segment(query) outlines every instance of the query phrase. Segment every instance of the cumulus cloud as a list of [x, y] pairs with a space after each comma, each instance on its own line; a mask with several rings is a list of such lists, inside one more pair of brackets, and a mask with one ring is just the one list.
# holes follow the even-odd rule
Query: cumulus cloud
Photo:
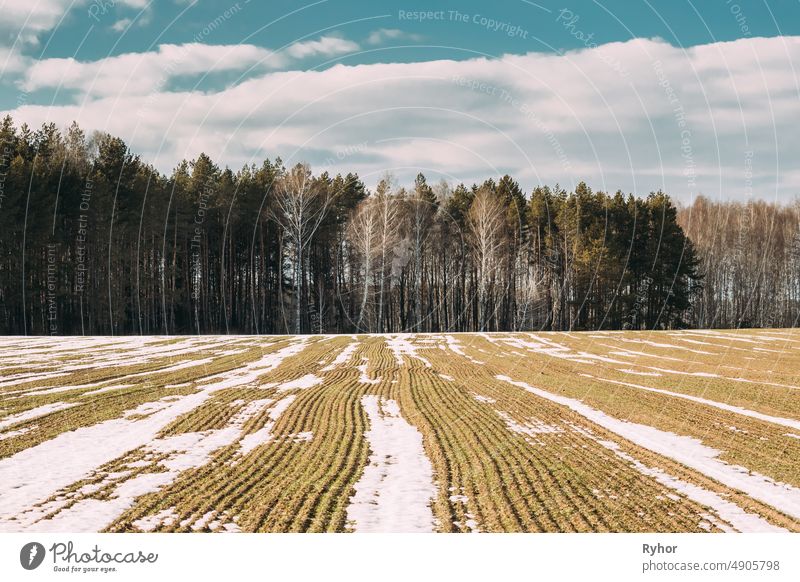
[[132, 19], [128, 18], [124, 18], [115, 22], [110, 28], [116, 32], [121, 32], [128, 28], [132, 22]]
[[340, 37], [330, 36], [326, 36], [316, 40], [304, 41], [293, 43], [286, 49], [286, 53], [290, 56], [296, 59], [301, 59], [319, 55], [326, 56], [334, 56], [348, 53], [356, 51], [360, 48], [358, 44], [354, 42]]
[[87, 4], [87, 0], [40, 0], [28, 1], [8, 0], [0, 6], [2, 13], [0, 20], [0, 30], [18, 32], [23, 37], [27, 35], [34, 35], [44, 31], [51, 30], [66, 13], [70, 9]]
[[[99, 16], [117, 8], [130, 9], [141, 11], [146, 14], [139, 19], [144, 23], [150, 20], [152, 4], [150, 0], [118, 0], [102, 2], [96, 2], [92, 0], [6, 0], [0, 3], [0, 32], [29, 44], [35, 44], [38, 40], [38, 35], [53, 29], [65, 18], [70, 11], [83, 12], [84, 16], [94, 21], [98, 21]], [[121, 30], [119, 23], [127, 19], [120, 19], [113, 25], [115, 30]]]
[[8, 48], [0, 46], [0, 74], [5, 74], [18, 73], [26, 69], [29, 63], [29, 58], [22, 55], [14, 48]]
[[291, 62], [319, 55], [328, 57], [345, 53], [358, 49], [358, 45], [338, 37], [323, 37], [317, 40], [297, 42], [291, 45], [284, 51], [277, 52], [253, 45], [209, 45], [195, 42], [180, 45], [166, 44], [160, 45], [157, 50], [143, 53], [129, 53], [89, 62], [79, 61], [73, 58], [51, 58], [35, 62], [28, 68], [20, 86], [24, 91], [34, 91], [49, 88], [62, 88], [78, 91], [80, 99], [88, 98], [95, 99], [122, 93], [129, 95], [145, 95], [166, 89], [171, 79], [231, 71], [246, 71], [252, 68], [275, 69], [287, 66]]
[[[141, 91], [141, 67], [118, 61], [110, 68], [121, 74], [99, 87], [97, 71], [74, 77], [65, 62], [47, 73], [33, 71], [27, 82], [42, 87], [42, 78], [66, 78], [72, 87], [81, 87], [92, 103], [57, 106], [26, 105], [11, 113], [20, 121], [36, 124], [51, 120], [66, 126], [73, 118], [86, 128], [105, 130], [122, 137], [164, 171], [172, 168], [178, 160], [205, 151], [221, 163], [235, 166], [279, 155], [288, 163], [304, 160], [332, 172], [358, 170], [373, 185], [386, 169], [408, 181], [420, 169], [432, 180], [471, 181], [509, 172], [528, 189], [542, 182], [570, 187], [583, 178], [599, 189], [644, 192], [661, 188], [684, 200], [695, 194], [741, 198], [749, 195], [787, 200], [800, 193], [800, 139], [794, 130], [800, 85], [792, 65], [800, 60], [800, 37], [767, 38], [753, 38], [681, 49], [656, 40], [636, 40], [557, 55], [536, 53], [469, 60], [334, 66], [323, 70], [268, 71], [214, 92], [172, 92], [156, 85]], [[260, 62], [262, 49], [218, 47], [195, 47], [186, 63], [195, 73], [227, 63]], [[178, 47], [160, 47], [157, 58], [168, 59]], [[109, 62], [84, 65], [103, 69]], [[298, 48], [295, 58], [310, 54]]]
[[423, 38], [420, 35], [403, 31], [399, 29], [392, 29], [382, 28], [371, 32], [366, 41], [370, 45], [380, 45], [385, 43], [388, 41], [399, 41], [404, 40], [415, 41], [419, 41]]

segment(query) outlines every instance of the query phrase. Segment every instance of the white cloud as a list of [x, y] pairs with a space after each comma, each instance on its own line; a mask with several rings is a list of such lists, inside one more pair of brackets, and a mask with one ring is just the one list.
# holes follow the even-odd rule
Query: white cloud
[[2, 16], [0, 20], [0, 29], [9, 32], [18, 33], [23, 37], [37, 34], [43, 31], [51, 30], [69, 9], [87, 5], [87, 0], [7, 0], [0, 5], [0, 12]]
[[132, 19], [128, 18], [124, 18], [115, 22], [111, 27], [111, 29], [117, 32], [122, 32], [127, 29], [132, 22]]
[[319, 55], [326, 56], [334, 56], [348, 53], [356, 51], [360, 48], [358, 44], [352, 41], [338, 37], [332, 36], [326, 36], [316, 40], [296, 42], [287, 47], [286, 52], [288, 55], [296, 59], [301, 59]]
[[[133, 60], [90, 63], [71, 72], [68, 63], [52, 63], [53, 70], [32, 71], [28, 83], [48, 86], [62, 77], [94, 101], [54, 107], [27, 105], [12, 112], [18, 121], [36, 125], [51, 120], [66, 126], [74, 118], [88, 130], [101, 129], [120, 136], [160, 168], [168, 172], [179, 159], [206, 151], [222, 164], [234, 166], [279, 155], [288, 162], [305, 160], [333, 171], [359, 171], [372, 185], [387, 168], [407, 181], [421, 168], [431, 180], [471, 181], [510, 172], [528, 189], [539, 183], [571, 185], [584, 178], [596, 188], [644, 193], [661, 187], [681, 199], [699, 193], [742, 198], [752, 185], [753, 196], [788, 199], [800, 193], [800, 138], [795, 128], [800, 83], [792, 66], [800, 60], [800, 37], [767, 38], [754, 38], [682, 49], [654, 40], [638, 40], [559, 55], [543, 54], [507, 55], [497, 59], [336, 66], [320, 71], [270, 71], [212, 93], [188, 92], [174, 93], [148, 82], [142, 67], [156, 70], [174, 57], [181, 47], [160, 47], [155, 57], [129, 56]], [[237, 71], [264, 57], [257, 47], [203, 47], [194, 46], [185, 67], [194, 73], [222, 67]], [[297, 59], [310, 54], [305, 49], [293, 51]]]
[[[357, 49], [359, 45], [337, 37], [322, 37], [317, 40], [300, 42], [290, 45], [285, 51], [277, 52], [253, 45], [209, 45], [201, 43], [189, 43], [181, 45], [163, 44], [157, 50], [144, 53], [128, 53], [90, 62], [83, 62], [70, 58], [52, 58], [35, 62], [28, 68], [20, 86], [25, 92], [48, 88], [61, 88], [79, 91], [81, 98], [87, 96], [93, 99], [122, 94], [131, 95], [145, 95], [155, 91], [164, 90], [172, 79], [229, 71], [246, 71], [252, 67], [264, 69], [277, 69], [287, 66], [290, 62], [318, 55], [329, 57]], [[127, 26], [128, 22], [122, 22], [121, 27]]]
[[[77, 18], [86, 18], [90, 24], [97, 23], [118, 7], [143, 11], [145, 14], [139, 17], [142, 25], [150, 20], [153, 2], [149, 0], [6, 0], [0, 0], [0, 31], [17, 38], [27, 44], [37, 44], [39, 34], [54, 29], [70, 11], [74, 11]], [[114, 23], [114, 30], [121, 30], [115, 27], [126, 18]]]
[[381, 28], [370, 33], [366, 42], [371, 45], [378, 45], [383, 44], [388, 41], [398, 41], [402, 40], [419, 41], [423, 38], [419, 34], [408, 33], [399, 29], [391, 29]]
[[22, 55], [14, 48], [6, 48], [0, 45], [0, 75], [23, 72], [29, 63], [29, 58]]

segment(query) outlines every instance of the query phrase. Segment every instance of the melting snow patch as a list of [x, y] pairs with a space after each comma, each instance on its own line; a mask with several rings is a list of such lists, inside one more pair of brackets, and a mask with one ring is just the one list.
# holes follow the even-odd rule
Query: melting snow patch
[[523, 382], [515, 381], [507, 376], [497, 375], [497, 379], [519, 387], [540, 397], [565, 406], [597, 424], [637, 445], [677, 461], [732, 488], [737, 489], [795, 518], [800, 520], [800, 489], [784, 483], [777, 482], [763, 475], [750, 471], [744, 467], [731, 465], [718, 459], [719, 451], [703, 444], [697, 439], [668, 432], [644, 425], [622, 421], [577, 400], [554, 394], [531, 386]]
[[[732, 525], [739, 531], [743, 533], [768, 532], [782, 532], [787, 530], [771, 524], [759, 516], [745, 512], [741, 507], [714, 492], [692, 484], [672, 476], [660, 469], [649, 467], [621, 450], [617, 444], [611, 441], [597, 440], [601, 445], [613, 451], [616, 455], [630, 463], [638, 472], [651, 477], [664, 486], [677, 491], [696, 502], [715, 510], [720, 517]], [[726, 529], [724, 525], [711, 517], [711, 521], [721, 529]], [[668, 495], [669, 499], [677, 500], [675, 495]]]
[[286, 436], [287, 440], [294, 442], [310, 442], [313, 438], [313, 431], [303, 431], [305, 432], [293, 433]]
[[504, 421], [509, 430], [518, 434], [525, 436], [527, 441], [534, 444], [544, 445], [544, 442], [538, 440], [538, 435], [543, 434], [553, 434], [564, 432], [560, 427], [546, 424], [536, 419], [529, 419], [525, 424], [521, 424], [514, 420], [508, 413], [501, 411], [496, 412]]
[[[228, 425], [222, 429], [177, 434], [153, 440], [144, 447], [146, 451], [167, 455], [156, 466], [167, 471], [141, 473], [118, 484], [108, 499], [83, 499], [49, 519], [33, 524], [29, 529], [33, 531], [98, 531], [105, 527], [134, 504], [136, 498], [146, 494], [158, 491], [171, 483], [184, 471], [200, 467], [208, 463], [216, 451], [235, 442], [240, 437], [242, 425], [269, 401], [253, 401], [236, 414]], [[80, 491], [84, 495], [90, 494], [107, 484], [118, 482], [130, 472], [126, 471], [121, 473], [110, 473], [92, 490]]]
[[208, 526], [211, 519], [215, 516], [216, 512], [212, 510], [203, 515], [199, 520], [192, 524], [191, 529], [194, 531], [199, 531], [203, 529]]
[[376, 384], [380, 383], [381, 379], [371, 379], [367, 374], [367, 365], [369, 364], [365, 363], [358, 366], [357, 365], [357, 369], [360, 373], [359, 382], [369, 384]]
[[171, 401], [164, 399], [157, 400], [159, 401], [147, 402], [142, 404], [133, 409], [127, 410], [123, 415], [126, 419], [135, 416], [147, 416], [166, 409], [170, 407], [172, 403]]
[[349, 361], [353, 354], [359, 346], [359, 342], [354, 342], [347, 345], [330, 364], [321, 369], [322, 372], [333, 370], [339, 366]]
[[459, 355], [478, 365], [482, 365], [485, 363], [476, 359], [475, 359], [464, 352], [461, 346], [454, 336], [450, 335], [446, 335], [447, 345], [450, 350]]
[[474, 399], [480, 402], [488, 404], [492, 404], [497, 403], [495, 399], [477, 394], [473, 394]]
[[107, 392], [121, 389], [128, 388], [135, 386], [134, 384], [121, 384], [117, 385], [112, 385], [101, 388], [88, 392], [83, 393], [82, 396], [83, 397], [90, 395], [94, 395]]
[[239, 452], [242, 454], [247, 454], [260, 445], [265, 444], [271, 441], [273, 436], [271, 431], [275, 423], [296, 398], [296, 395], [290, 395], [277, 402], [269, 411], [269, 419], [263, 428], [245, 436], [241, 439]]
[[0, 431], [15, 424], [28, 420], [41, 417], [49, 414], [67, 409], [78, 405], [78, 403], [70, 403], [58, 402], [45, 405], [3, 418], [0, 422]]
[[403, 355], [420, 360], [428, 368], [432, 367], [430, 362], [425, 358], [416, 353], [416, 348], [409, 340], [407, 336], [399, 335], [387, 336], [387, 344], [393, 353], [399, 366], [403, 366]]
[[618, 369], [618, 371], [628, 374], [657, 377], [661, 376], [661, 374], [657, 372], [646, 372], [638, 371], [631, 369]]
[[592, 360], [596, 360], [608, 363], [619, 364], [625, 364], [625, 362], [604, 356], [602, 356], [581, 351], [577, 353], [579, 357], [588, 359]]
[[168, 526], [173, 524], [177, 518], [177, 516], [173, 508], [168, 508], [153, 515], [147, 516], [132, 522], [133, 526], [141, 531], [146, 532], [154, 531], [159, 526], [164, 525]]
[[150, 473], [135, 477], [122, 485], [114, 493], [117, 497], [106, 501], [91, 499], [81, 501], [64, 514], [67, 519], [56, 522], [56, 518], [35, 524], [36, 519], [44, 516], [46, 510], [35, 506], [69, 485], [92, 475], [95, 468], [109, 462], [134, 449], [153, 442], [164, 427], [182, 415], [192, 411], [202, 404], [216, 391], [252, 382], [264, 373], [277, 367], [283, 359], [302, 350], [306, 345], [305, 340], [295, 342], [248, 365], [220, 376], [220, 381], [199, 386], [199, 391], [193, 394], [162, 399], [157, 409], [143, 419], [117, 418], [63, 433], [54, 438], [0, 460], [0, 531], [23, 531], [35, 525], [43, 531], [96, 531], [112, 521], [133, 502], [130, 495], [153, 490], [172, 480], [170, 473]]
[[[618, 385], [622, 385], [647, 391], [687, 400], [744, 416], [755, 418], [759, 420], [800, 430], [800, 421], [792, 419], [780, 417], [776, 417], [736, 406], [726, 404], [691, 395], [625, 382], [601, 378], [597, 377], [598, 380]], [[747, 432], [745, 431], [740, 431], [734, 427], [729, 427], [736, 432]]]
[[31, 426], [27, 427], [24, 427], [20, 429], [7, 432], [0, 434], [0, 441], [7, 439], [12, 438], [18, 437], [30, 432], [36, 428], [36, 426]]
[[323, 382], [323, 379], [313, 374], [307, 374], [302, 377], [291, 381], [280, 384], [277, 389], [278, 392], [282, 392], [297, 389], [307, 389], [317, 385]]
[[[462, 523], [458, 521], [453, 522], [456, 526], [463, 529], [464, 528], [468, 529], [471, 533], [479, 533], [479, 530], [477, 522], [474, 518], [473, 514], [465, 511], [464, 515], [467, 519]], [[465, 509], [469, 500], [468, 496], [461, 494], [454, 494], [449, 497], [449, 500], [453, 503], [458, 503], [463, 505]], [[455, 486], [450, 488], [451, 492], [456, 490]]]
[[356, 532], [433, 532], [435, 527], [435, 521], [430, 504], [436, 496], [432, 466], [424, 451], [422, 435], [402, 417], [397, 402], [373, 395], [365, 395], [360, 399], [370, 421], [370, 428], [365, 433], [371, 451], [369, 462], [355, 488], [355, 493], [347, 509], [347, 517]]

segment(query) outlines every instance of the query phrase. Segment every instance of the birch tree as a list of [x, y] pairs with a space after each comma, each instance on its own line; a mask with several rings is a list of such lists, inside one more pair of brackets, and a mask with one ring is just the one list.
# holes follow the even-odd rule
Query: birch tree
[[308, 247], [329, 209], [332, 198], [329, 191], [314, 180], [310, 168], [307, 164], [298, 164], [279, 179], [271, 208], [272, 215], [283, 230], [283, 234], [293, 249], [293, 279], [295, 299], [294, 333], [298, 334], [302, 333], [302, 301], [305, 284], [305, 273], [304, 262]]
[[469, 211], [469, 223], [474, 261], [477, 274], [477, 295], [478, 319], [477, 323], [478, 331], [485, 331], [490, 322], [494, 309], [489, 305], [493, 302], [491, 296], [492, 289], [500, 264], [504, 235], [504, 209], [498, 196], [491, 188], [484, 186], [477, 190]]

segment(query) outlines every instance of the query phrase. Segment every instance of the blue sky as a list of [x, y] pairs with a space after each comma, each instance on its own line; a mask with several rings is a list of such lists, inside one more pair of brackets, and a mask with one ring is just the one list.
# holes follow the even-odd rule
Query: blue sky
[[[800, 2], [773, 2], [771, 7], [762, 0], [740, 0], [728, 3], [724, 0], [687, 1], [578, 0], [529, 2], [521, 0], [502, 0], [491, 3], [466, 0], [443, 2], [414, 2], [377, 0], [368, 2], [347, 2], [335, 0], [307, 2], [240, 0], [241, 11], [216, 30], [208, 42], [212, 44], [228, 44], [244, 42], [267, 47], [281, 46], [318, 31], [337, 31], [349, 38], [365, 38], [377, 28], [392, 28], [419, 35], [412, 45], [426, 45], [427, 49], [392, 48], [389, 58], [394, 61], [417, 61], [438, 58], [468, 58], [463, 49], [497, 55], [504, 53], [546, 52], [581, 48], [582, 42], [552, 22], [565, 8], [578, 17], [578, 28], [593, 36], [597, 44], [628, 40], [635, 37], [662, 38], [677, 46], [690, 46], [743, 37], [734, 10], [743, 14], [752, 37], [800, 34]], [[72, 56], [86, 61], [126, 52], [141, 51], [157, 44], [190, 42], [197, 32], [235, 3], [228, 0], [189, 2], [175, 0], [118, 2], [103, 14], [103, 0], [69, 10], [62, 25], [41, 35], [42, 46], [28, 52], [42, 58]], [[495, 32], [472, 21], [476, 14], [518, 26], [528, 33], [525, 38]], [[400, 17], [405, 13], [424, 10], [445, 12], [442, 20], [416, 21]], [[122, 37], [110, 26], [124, 19], [138, 20]], [[388, 55], [360, 55], [352, 61], [375, 62]], [[464, 24], [452, 11], [472, 17]], [[80, 44], [87, 31], [90, 39]], [[452, 47], [435, 49], [431, 46]]]
[[524, 0], [409, 3], [402, 1], [340, 2], [139, 0], [0, 0], [0, 109], [34, 125], [50, 120], [64, 126], [75, 118], [89, 131], [107, 131], [121, 136], [145, 159], [167, 173], [181, 159], [206, 151], [222, 164], [234, 167], [275, 155], [331, 171], [357, 169], [371, 185], [387, 170], [404, 182], [422, 168], [432, 180], [470, 181], [509, 171], [528, 189], [541, 182], [570, 186], [583, 178], [599, 189], [644, 192], [662, 187], [684, 201], [700, 193], [719, 198], [793, 199], [800, 191], [800, 163], [791, 154], [800, 145], [790, 129], [796, 118], [800, 86], [794, 66], [800, 56], [800, 2], [728, 1], [605, 1], [529, 2]]

